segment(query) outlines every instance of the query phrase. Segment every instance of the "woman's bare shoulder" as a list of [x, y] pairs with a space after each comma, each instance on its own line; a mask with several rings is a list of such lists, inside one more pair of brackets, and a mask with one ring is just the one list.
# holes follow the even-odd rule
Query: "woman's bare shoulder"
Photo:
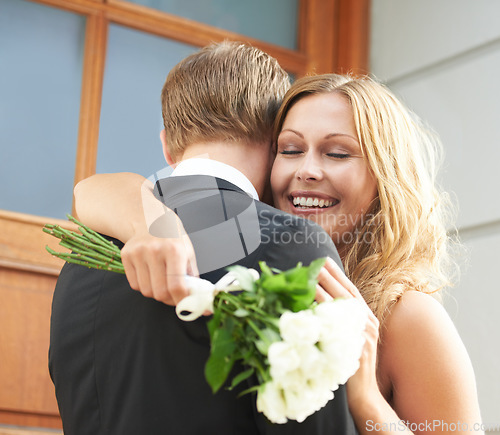
[[390, 382], [394, 405], [402, 417], [415, 421], [431, 416], [450, 419], [464, 418], [467, 422], [479, 418], [474, 372], [466, 349], [451, 319], [439, 301], [427, 294], [415, 291], [407, 291], [394, 306], [384, 325], [382, 335], [380, 367], [381, 371]]
[[422, 292], [410, 290], [403, 294], [399, 300], [392, 308], [384, 324], [383, 339], [390, 353], [399, 353], [403, 350], [411, 354], [417, 351], [419, 355], [436, 353], [441, 354], [442, 351], [450, 350], [450, 346], [462, 345], [459, 335], [450, 317], [440, 302], [430, 295]]
[[449, 323], [451, 320], [441, 303], [429, 294], [424, 293], [420, 291], [408, 290], [400, 297], [397, 303], [393, 306], [387, 319], [387, 325], [392, 330], [400, 330], [400, 328], [414, 327], [416, 323], [424, 327], [430, 327], [435, 326], [435, 323]]

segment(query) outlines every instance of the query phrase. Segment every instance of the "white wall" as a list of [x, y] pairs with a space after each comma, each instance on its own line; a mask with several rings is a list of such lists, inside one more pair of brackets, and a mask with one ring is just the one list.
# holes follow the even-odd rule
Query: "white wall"
[[372, 0], [371, 71], [378, 78], [383, 81], [439, 133], [444, 144], [446, 157], [441, 179], [445, 189], [455, 193], [459, 205], [458, 226], [462, 239], [468, 250], [468, 266], [463, 268], [461, 283], [449, 292], [444, 304], [455, 323], [468, 350], [475, 369], [483, 420], [488, 426], [500, 432], [500, 295], [500, 284], [495, 273], [500, 269], [500, 87], [500, 0]]

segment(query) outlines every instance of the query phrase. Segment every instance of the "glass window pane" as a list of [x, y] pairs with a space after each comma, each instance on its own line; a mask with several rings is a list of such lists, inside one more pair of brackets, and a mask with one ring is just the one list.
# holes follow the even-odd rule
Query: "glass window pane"
[[0, 197], [0, 208], [27, 213], [62, 218], [71, 210], [79, 114], [85, 22], [84, 17], [24, 0], [1, 0], [0, 6], [0, 149], [2, 154], [0, 160], [0, 183], [3, 187]]
[[97, 163], [97, 173], [116, 172], [135, 172], [147, 177], [166, 165], [159, 137], [160, 132], [163, 127], [160, 96], [163, 85], [170, 69], [182, 59], [199, 48], [168, 40], [116, 25], [110, 25], [109, 40], [104, 81]]
[[254, 0], [250, 1], [238, 0], [132, 0], [132, 2], [197, 21], [254, 38], [295, 50], [297, 46], [298, 0]]

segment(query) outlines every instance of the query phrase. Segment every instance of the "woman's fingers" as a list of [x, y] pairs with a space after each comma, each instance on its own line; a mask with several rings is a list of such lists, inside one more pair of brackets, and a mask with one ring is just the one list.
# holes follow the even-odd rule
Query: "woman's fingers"
[[133, 289], [138, 290], [139, 286], [135, 267], [132, 261], [131, 261], [126, 253], [126, 251], [122, 250], [121, 255], [125, 273], [128, 281], [130, 285]]
[[169, 305], [174, 305], [188, 295], [188, 289], [184, 277], [188, 274], [198, 274], [194, 250], [187, 236], [174, 238], [159, 238], [148, 234], [136, 235], [128, 241], [122, 250], [122, 258], [127, 278], [132, 288], [139, 291], [143, 296], [152, 298]]
[[316, 287], [316, 293], [315, 300], [319, 303], [328, 301], [333, 300], [333, 297], [326, 291], [320, 286], [322, 285], [317, 284]]
[[377, 321], [377, 331], [378, 329], [378, 321], [357, 288], [347, 277], [341, 268], [331, 258], [327, 258], [325, 265], [320, 271], [318, 278], [319, 285], [330, 295], [334, 298], [340, 297], [347, 298], [353, 297], [362, 302], [369, 312], [369, 316]]
[[351, 282], [339, 266], [337, 265], [333, 259], [327, 258], [324, 268], [350, 293], [350, 295], [354, 297], [364, 301], [364, 300], [356, 286]]
[[168, 248], [165, 252], [165, 260], [167, 268], [167, 276], [166, 274], [169, 295], [172, 299], [173, 305], [177, 305], [184, 298], [189, 295], [189, 290], [186, 282], [184, 278], [190, 267], [190, 260], [188, 250], [186, 245], [182, 239], [177, 239], [171, 242]]
[[331, 297], [336, 298], [340, 297], [345, 298], [354, 297], [333, 275], [324, 267], [320, 270], [318, 277], [318, 283]]
[[151, 297], [163, 303], [171, 305], [173, 301], [168, 293], [167, 266], [166, 262], [163, 256], [156, 252], [154, 253], [149, 252], [147, 258], [149, 279], [151, 286]]

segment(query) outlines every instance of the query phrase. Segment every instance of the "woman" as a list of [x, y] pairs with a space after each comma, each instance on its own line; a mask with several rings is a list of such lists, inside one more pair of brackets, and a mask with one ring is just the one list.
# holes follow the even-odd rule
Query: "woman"
[[[452, 323], [443, 308], [429, 295], [450, 284], [449, 239], [446, 232], [447, 197], [434, 188], [436, 144], [433, 138], [386, 88], [368, 78], [355, 78], [330, 74], [297, 80], [286, 96], [276, 121], [277, 153], [271, 175], [271, 181], [275, 206], [285, 211], [314, 220], [325, 229], [337, 245], [348, 279], [332, 261], [327, 262], [319, 277], [320, 286], [331, 296], [355, 297], [366, 302], [372, 313], [366, 332], [367, 338], [360, 369], [347, 383], [350, 410], [360, 433], [374, 432], [397, 433], [401, 431], [446, 433], [453, 428], [466, 431], [479, 430], [480, 415], [473, 372], [468, 356]], [[166, 270], [171, 277], [184, 272], [192, 252], [181, 241], [168, 246], [182, 256], [173, 271], [168, 264], [161, 270], [147, 270], [146, 260], [131, 266], [128, 276], [132, 286], [148, 296], [158, 297], [154, 291]], [[143, 180], [124, 173], [115, 185], [105, 176], [79, 185], [75, 192], [78, 214], [84, 222], [98, 229], [102, 217], [82, 212], [79, 206], [94, 195], [96, 189], [106, 189], [101, 180], [109, 182], [108, 191], [125, 180], [138, 189]], [[147, 247], [157, 243], [144, 233], [125, 248], [124, 263], [127, 269], [128, 258], [147, 258]], [[182, 295], [172, 293], [170, 302], [176, 303]], [[176, 286], [175, 277], [167, 285]]]
[[[469, 429], [480, 419], [473, 373], [467, 355], [451, 322], [442, 307], [428, 295], [450, 284], [449, 238], [446, 233], [447, 197], [434, 188], [436, 141], [415, 119], [389, 91], [371, 79], [327, 75], [299, 79], [286, 95], [277, 118], [277, 156], [273, 166], [271, 177], [275, 206], [290, 213], [304, 216], [317, 222], [330, 234], [337, 246], [349, 280], [330, 261], [326, 267], [336, 279], [322, 271], [319, 283], [333, 296], [351, 295], [365, 300], [377, 319], [372, 318], [361, 370], [347, 383], [349, 404], [360, 432], [381, 429], [405, 429], [421, 432], [429, 430], [428, 422], [435, 421], [434, 432], [448, 432], [445, 422], [469, 422]], [[382, 324], [380, 340], [378, 336], [378, 320]], [[407, 421], [407, 426], [397, 422], [398, 418]], [[454, 355], [445, 362], [442, 355]], [[376, 426], [376, 421], [387, 423]]]

